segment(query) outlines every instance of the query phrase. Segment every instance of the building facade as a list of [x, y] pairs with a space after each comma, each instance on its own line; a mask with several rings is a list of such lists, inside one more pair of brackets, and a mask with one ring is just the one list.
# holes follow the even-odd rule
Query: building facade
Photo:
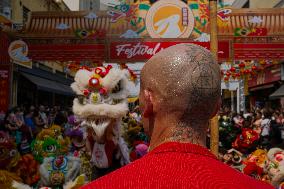
[[101, 10], [100, 9], [100, 0], [80, 0], [79, 3], [79, 10], [97, 11]]
[[70, 11], [70, 10], [66, 4], [63, 1], [59, 0], [28, 0], [22, 1], [18, 0], [15, 0], [11, 1], [11, 20], [15, 23], [24, 23], [28, 21], [29, 13], [32, 11]]
[[227, 2], [230, 2], [234, 8], [283, 8], [284, 6], [284, 0], [251, 0], [227, 0]]
[[[32, 61], [32, 68], [26, 68], [11, 61], [8, 54], [5, 53], [6, 59], [2, 58], [0, 59], [7, 60], [1, 62], [0, 72], [8, 72], [6, 79], [10, 81], [5, 81], [3, 77], [1, 80], [7, 82], [9, 86], [5, 93], [6, 97], [5, 101], [9, 101], [9, 107], [20, 105], [37, 105], [42, 104], [49, 105], [60, 104], [66, 105], [71, 103], [69, 100], [73, 99], [67, 97], [71, 95], [72, 90], [67, 88], [72, 81], [72, 77], [67, 75], [64, 71], [64, 67], [62, 63], [51, 61]], [[31, 12], [40, 11], [46, 12], [49, 11], [55, 12], [70, 11], [69, 7], [65, 4], [63, 0], [26, 0], [22, 1], [18, 0], [0, 0], [0, 20], [1, 26], [5, 25], [5, 24], [11, 27], [7, 29], [2, 27], [2, 34], [0, 37], [0, 41], [4, 41], [4, 37], [8, 41], [8, 45], [13, 41], [20, 39], [14, 35], [14, 32], [24, 29], [25, 25], [28, 24], [31, 14]], [[2, 105], [0, 103], [0, 110], [7, 110], [7, 103]], [[1, 44], [6, 52], [8, 49], [6, 44]], [[63, 83], [60, 87], [57, 83]], [[47, 87], [42, 87], [44, 83]], [[48, 85], [53, 86], [53, 88], [48, 87]], [[2, 96], [4, 97], [4, 92]]]

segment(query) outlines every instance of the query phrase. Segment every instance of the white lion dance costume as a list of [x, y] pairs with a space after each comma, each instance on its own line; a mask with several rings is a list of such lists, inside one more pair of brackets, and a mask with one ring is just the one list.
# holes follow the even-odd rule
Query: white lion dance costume
[[100, 170], [107, 169], [114, 165], [115, 161], [119, 162], [121, 166], [129, 163], [129, 153], [127, 145], [121, 135], [121, 118], [126, 115], [128, 111], [128, 105], [127, 98], [129, 95], [128, 87], [130, 83], [129, 77], [130, 75], [128, 69], [121, 69], [113, 68], [110, 65], [106, 67], [98, 67], [91, 69], [79, 69], [74, 78], [75, 82], [70, 86], [77, 95], [73, 103], [73, 113], [83, 120], [81, 126], [86, 127], [86, 134], [93, 140], [93, 144], [91, 144], [91, 162]]

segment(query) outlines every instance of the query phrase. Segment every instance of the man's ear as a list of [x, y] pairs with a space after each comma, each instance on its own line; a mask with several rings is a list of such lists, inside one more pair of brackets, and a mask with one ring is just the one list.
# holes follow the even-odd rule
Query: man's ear
[[148, 90], [145, 90], [143, 91], [144, 95], [144, 100], [145, 98], [144, 104], [145, 102], [144, 107], [143, 115], [145, 118], [149, 118], [153, 113], [153, 94], [152, 92]]

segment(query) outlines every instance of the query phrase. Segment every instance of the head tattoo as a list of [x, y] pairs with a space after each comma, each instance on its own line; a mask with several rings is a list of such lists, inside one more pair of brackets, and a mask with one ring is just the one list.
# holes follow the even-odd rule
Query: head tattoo
[[[212, 117], [215, 112], [217, 104], [220, 98], [221, 89], [220, 84], [220, 70], [218, 65], [208, 50], [200, 46], [192, 44], [180, 44], [168, 48], [160, 52], [150, 59], [145, 65], [141, 73], [141, 91], [146, 90], [152, 91], [157, 105], [156, 111], [161, 114], [168, 115], [174, 114], [178, 115], [178, 121], [177, 126], [181, 128], [190, 127], [197, 127], [207, 122]], [[180, 131], [173, 134], [181, 136]], [[191, 133], [186, 136], [190, 137]]]

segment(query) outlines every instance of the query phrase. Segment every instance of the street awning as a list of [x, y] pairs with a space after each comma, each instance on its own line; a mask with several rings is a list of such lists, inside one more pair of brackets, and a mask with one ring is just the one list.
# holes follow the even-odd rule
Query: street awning
[[284, 85], [283, 85], [273, 93], [270, 95], [270, 99], [277, 99], [283, 97], [284, 97]]
[[70, 96], [74, 96], [74, 92], [72, 91], [71, 87], [54, 81], [43, 78], [33, 75], [25, 73], [21, 73], [22, 75], [36, 85], [39, 90], [42, 90], [54, 93], [66, 95]]

